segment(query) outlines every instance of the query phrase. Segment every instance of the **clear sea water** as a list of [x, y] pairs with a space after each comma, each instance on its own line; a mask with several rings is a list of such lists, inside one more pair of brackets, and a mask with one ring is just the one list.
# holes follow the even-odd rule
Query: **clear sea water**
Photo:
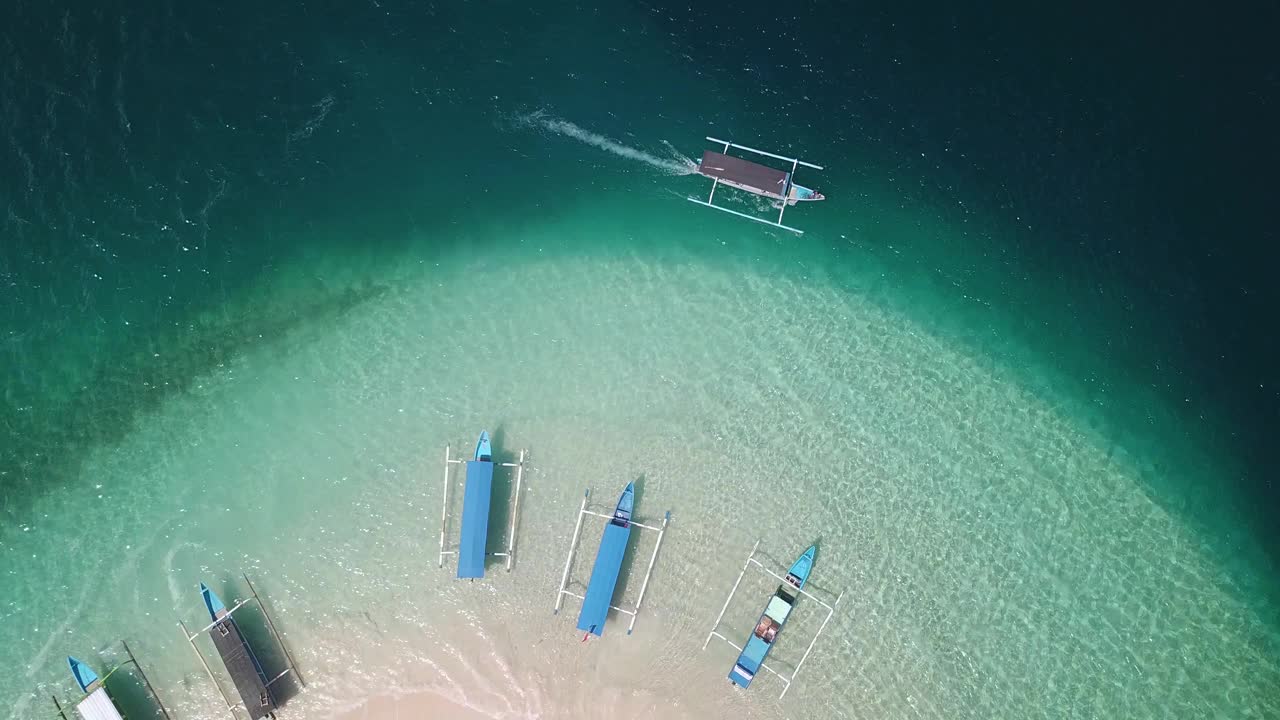
[[[50, 694], [73, 696], [64, 655], [110, 666], [126, 638], [177, 718], [222, 718], [217, 696], [176, 625], [200, 622], [200, 580], [235, 598], [250, 573], [310, 682], [280, 717], [328, 717], [380, 693], [434, 692], [495, 718], [574, 717], [1264, 718], [1280, 715], [1280, 621], [1270, 444], [1277, 408], [1267, 225], [1255, 221], [1264, 191], [1237, 172], [1245, 137], [1264, 158], [1276, 143], [1256, 136], [1276, 80], [1246, 38], [1207, 68], [1124, 32], [1139, 19], [1112, 16], [1110, 26], [1020, 8], [972, 18], [958, 12], [822, 6], [806, 13], [633, 5], [614, 7], [369, 3], [9, 6], [0, 32], [3, 390], [0, 442], [0, 694], [10, 718], [51, 717]], [[780, 567], [817, 541], [816, 590], [846, 595], [784, 704], [772, 677], [739, 694], [724, 681], [735, 652], [701, 643], [755, 540]], [[572, 613], [550, 614], [583, 489], [606, 503], [630, 480], [639, 480], [639, 518], [673, 517], [636, 630], [580, 644]], [[444, 444], [465, 449], [487, 427], [502, 453], [530, 450], [515, 569], [469, 584], [436, 567]], [[708, 185], [685, 170], [711, 134], [826, 165], [807, 179], [830, 199], [787, 211], [803, 237], [775, 231], [686, 203]], [[745, 637], [773, 585], [749, 575], [721, 630]], [[823, 616], [802, 605], [771, 659], [792, 667]], [[621, 595], [633, 601], [652, 538], [643, 537]], [[574, 576], [585, 579], [598, 529], [588, 525]], [[732, 208], [763, 213], [768, 207], [725, 195]], [[144, 718], [151, 706], [125, 688], [126, 702]]]

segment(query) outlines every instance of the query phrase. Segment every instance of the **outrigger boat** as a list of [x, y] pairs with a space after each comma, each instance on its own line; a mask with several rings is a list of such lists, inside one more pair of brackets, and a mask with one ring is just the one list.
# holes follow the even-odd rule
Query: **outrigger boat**
[[[506, 557], [506, 570], [511, 570], [514, 556], [521, 483], [526, 452], [522, 449], [517, 463], [494, 463], [490, 434], [482, 430], [471, 460], [452, 458], [450, 447], [446, 445], [443, 506], [440, 539], [439, 566], [443, 567], [445, 555], [458, 554], [457, 578], [484, 578], [486, 556]], [[494, 472], [495, 466], [516, 468], [516, 478], [513, 493], [511, 519], [506, 552], [487, 553], [487, 544]], [[466, 464], [460, 538], [458, 550], [445, 550], [445, 542], [449, 511], [450, 468], [452, 464]]]
[[810, 546], [792, 565], [782, 584], [778, 588], [758, 620], [755, 628], [745, 645], [728, 677], [733, 682], [743, 688], [747, 688], [765, 660], [786, 623], [805, 584], [812, 569], [816, 553], [816, 546]]
[[200, 583], [200, 589], [203, 601], [216, 628], [211, 636], [251, 718], [273, 716], [277, 703], [268, 686], [268, 680], [260, 662], [240, 630], [237, 623], [218, 596], [206, 584]]
[[[555, 614], [561, 609], [566, 594], [583, 600], [576, 628], [584, 632], [583, 641], [593, 635], [601, 637], [609, 610], [613, 609], [632, 616], [626, 634], [632, 634], [670, 517], [669, 510], [658, 528], [633, 521], [635, 497], [634, 483], [628, 483], [620, 497], [611, 516], [585, 509], [590, 493], [589, 489], [584, 495], [555, 605]], [[634, 609], [626, 609], [612, 604], [622, 563], [633, 527], [656, 531], [658, 536]], [[585, 595], [580, 595], [567, 589], [572, 563], [584, 517], [588, 514], [608, 520], [604, 527], [602, 537]]]
[[[790, 567], [785, 577], [776, 574], [754, 558], [761, 542], [757, 541], [704, 643], [704, 650], [713, 636], [718, 637], [739, 651], [739, 655], [727, 678], [738, 687], [747, 688], [762, 668], [783, 680], [785, 686], [779, 697], [784, 697], [842, 599], [842, 591], [833, 604], [828, 604], [804, 589], [813, 568], [817, 547], [811, 545]], [[781, 582], [758, 619], [744, 646], [738, 646], [717, 630], [747, 570], [752, 564]], [[764, 663], [776, 643], [778, 636], [794, 611], [798, 599], [803, 594], [829, 611], [796, 666], [790, 677], [785, 676]]]
[[[168, 719], [169, 714], [126, 643], [122, 642], [129, 659], [117, 665], [100, 678], [87, 664], [69, 655], [67, 660], [70, 671], [84, 697], [76, 703], [76, 710], [83, 720], [122, 720], [125, 716], [120, 711], [106, 688], [105, 680], [126, 664], [133, 664], [148, 691], [154, 698], [163, 716]], [[55, 695], [54, 702], [60, 716], [66, 720], [66, 715]]]
[[[825, 199], [825, 195], [794, 182], [793, 178], [798, 165], [821, 170], [821, 166], [707, 136], [708, 141], [724, 144], [723, 152], [705, 151], [697, 169], [697, 173], [714, 180], [707, 200], [689, 197], [690, 201], [761, 223], [767, 224], [803, 235], [803, 230], [781, 224], [786, 207], [802, 202], [820, 201]], [[777, 221], [768, 220], [713, 204], [716, 189], [721, 184], [774, 200], [780, 209]], [[728, 155], [730, 147], [791, 163], [791, 171], [781, 170], [740, 158]]]
[[[194, 634], [188, 633], [185, 624], [179, 623], [187, 639], [234, 717], [236, 706], [242, 706], [252, 720], [275, 717], [278, 702], [270, 687], [291, 671], [302, 686], [306, 687], [292, 657], [275, 627], [274, 623], [248, 578], [244, 576], [253, 596], [239, 601], [229, 610], [215, 592], [204, 583], [200, 584], [201, 597], [212, 622]], [[272, 634], [284, 652], [289, 665], [281, 673], [269, 679], [252, 648], [244, 637], [233, 614], [251, 600], [257, 602]], [[208, 632], [241, 698], [241, 703], [231, 703], [195, 644], [195, 638]]]

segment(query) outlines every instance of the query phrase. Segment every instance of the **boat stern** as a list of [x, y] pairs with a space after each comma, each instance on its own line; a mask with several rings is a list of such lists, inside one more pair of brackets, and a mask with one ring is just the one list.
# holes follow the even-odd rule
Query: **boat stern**
[[748, 688], [754, 677], [754, 673], [738, 662], [728, 675], [729, 680], [734, 684], [742, 688]]

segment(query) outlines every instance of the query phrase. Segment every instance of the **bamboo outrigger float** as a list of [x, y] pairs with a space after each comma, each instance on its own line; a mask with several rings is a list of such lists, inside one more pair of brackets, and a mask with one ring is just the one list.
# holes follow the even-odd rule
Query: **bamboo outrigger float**
[[[458, 555], [457, 578], [483, 578], [485, 558], [489, 556], [504, 557], [507, 572], [512, 569], [515, 553], [519, 505], [526, 450], [521, 449], [518, 462], [494, 462], [490, 438], [487, 431], [482, 431], [471, 460], [452, 457], [450, 446], [446, 445], [444, 472], [444, 492], [439, 547], [439, 567], [443, 567], [445, 555]], [[487, 552], [488, 523], [494, 472], [495, 467], [516, 468], [507, 548], [504, 552]], [[446, 550], [446, 538], [449, 515], [449, 493], [451, 482], [451, 467], [455, 464], [464, 464], [466, 469], [462, 518], [458, 550]]]
[[[83, 720], [122, 720], [125, 716], [116, 706], [115, 701], [106, 688], [106, 680], [123, 667], [132, 664], [163, 716], [169, 720], [170, 715], [126, 642], [121, 640], [128, 659], [116, 665], [100, 678], [88, 665], [71, 656], [67, 658], [69, 668], [77, 684], [84, 695], [75, 705], [77, 712]], [[60, 717], [64, 720], [69, 720], [57, 697], [53, 695], [53, 701]]]
[[[799, 203], [825, 200], [825, 196], [809, 188], [796, 184], [792, 179], [799, 166], [822, 170], [821, 166], [708, 136], [707, 140], [725, 146], [721, 152], [705, 151], [697, 169], [698, 173], [714, 180], [706, 201], [688, 196], [689, 201], [754, 221], [803, 235], [803, 230], [781, 224], [786, 207]], [[721, 184], [774, 200], [780, 209], [776, 222], [713, 204], [716, 189]], [[759, 163], [728, 155], [730, 147], [790, 163], [790, 171], [779, 170]]]
[[[611, 516], [586, 509], [591, 490], [584, 494], [556, 599], [554, 613], [558, 614], [563, 604], [565, 595], [576, 597], [583, 601], [577, 625], [584, 633], [584, 641], [591, 635], [602, 636], [609, 609], [631, 615], [626, 634], [631, 635], [641, 608], [670, 517], [670, 511], [666, 512], [660, 526], [646, 525], [632, 520], [634, 505], [634, 483], [628, 483]], [[632, 526], [657, 532], [657, 538], [634, 609], [627, 609], [613, 604], [613, 597]], [[571, 566], [586, 514], [607, 520], [585, 595], [578, 594], [568, 589]]]
[[[704, 651], [713, 637], [718, 637], [739, 651], [739, 656], [728, 676], [729, 681], [741, 688], [747, 688], [761, 668], [783, 680], [784, 687], [778, 698], [784, 697], [803, 666], [814, 646], [833, 615], [843, 596], [841, 591], [833, 604], [828, 604], [804, 589], [816, 558], [817, 546], [810, 546], [791, 566], [786, 576], [781, 576], [766, 567], [754, 557], [761, 543], [757, 540], [703, 645]], [[748, 569], [753, 564], [768, 575], [779, 580], [781, 584], [772, 596], [744, 646], [739, 646], [717, 630]], [[794, 609], [800, 596], [806, 597], [827, 609], [827, 614], [789, 677], [765, 664], [765, 660]]]
[[[184, 634], [233, 717], [237, 717], [235, 708], [242, 707], [251, 719], [274, 718], [279, 701], [271, 690], [271, 686], [291, 671], [303, 688], [305, 683], [289, 651], [270, 616], [247, 575], [242, 575], [251, 592], [251, 597], [238, 601], [229, 610], [211, 589], [201, 582], [201, 595], [212, 622], [195, 633], [190, 633], [184, 623], [179, 621]], [[233, 614], [251, 601], [256, 601], [272, 635], [282, 649], [287, 661], [287, 667], [269, 680], [260, 662], [243, 635]], [[203, 655], [195, 643], [196, 638], [205, 633], [209, 634], [241, 698], [240, 702], [232, 703], [215, 677]]]

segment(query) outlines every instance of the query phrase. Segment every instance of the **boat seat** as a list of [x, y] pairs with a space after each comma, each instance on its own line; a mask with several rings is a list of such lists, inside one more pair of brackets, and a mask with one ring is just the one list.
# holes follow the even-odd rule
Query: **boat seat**
[[775, 620], [780, 624], [785, 622], [793, 606], [775, 595], [770, 601], [765, 612], [766, 615]]
[[739, 657], [739, 663], [749, 670], [753, 673], [758, 670], [769, 650], [769, 644], [752, 634]]

